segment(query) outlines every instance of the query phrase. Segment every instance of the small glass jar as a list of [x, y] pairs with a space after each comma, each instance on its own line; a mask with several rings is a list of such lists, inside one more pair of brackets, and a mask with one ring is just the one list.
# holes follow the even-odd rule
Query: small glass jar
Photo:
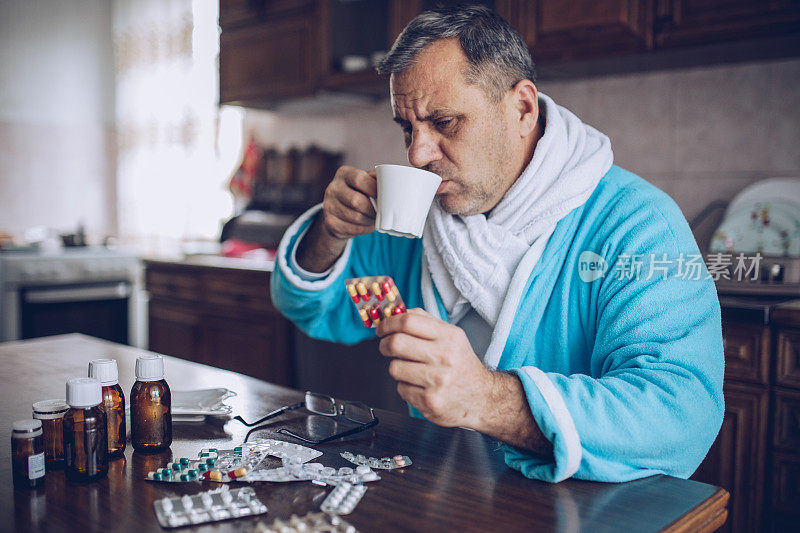
[[134, 449], [139, 452], [156, 452], [168, 449], [172, 442], [171, 396], [170, 388], [165, 380], [164, 362], [162, 357], [155, 355], [147, 355], [137, 358], [135, 372], [137, 380], [133, 385], [130, 396], [131, 441]]
[[118, 382], [118, 369], [116, 360], [110, 359], [96, 359], [89, 362], [89, 377], [99, 380], [102, 386], [102, 406], [106, 413], [109, 456], [114, 458], [123, 456], [127, 439], [125, 409], [125, 397], [123, 391]]
[[13, 484], [16, 489], [32, 489], [43, 485], [45, 481], [45, 458], [42, 425], [40, 420], [33, 419], [14, 422], [11, 441], [12, 453], [12, 470]]
[[107, 422], [105, 412], [102, 406], [102, 386], [98, 380], [90, 378], [77, 378], [67, 381], [67, 402], [71, 408], [63, 417], [63, 440], [66, 476], [68, 480], [80, 482], [97, 480], [106, 476], [108, 471], [108, 455]]
[[64, 467], [63, 438], [63, 416], [68, 411], [69, 407], [65, 401], [60, 399], [53, 399], [36, 402], [32, 405], [33, 417], [35, 419], [41, 420], [42, 426], [46, 466], [47, 470], [60, 469]]

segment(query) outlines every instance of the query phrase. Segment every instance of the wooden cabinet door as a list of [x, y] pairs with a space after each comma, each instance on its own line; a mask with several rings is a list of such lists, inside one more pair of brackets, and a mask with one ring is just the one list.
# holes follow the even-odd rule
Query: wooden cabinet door
[[253, 26], [239, 28], [222, 32], [220, 43], [220, 104], [229, 103], [259, 106], [268, 106], [277, 98], [302, 95], [312, 93], [317, 83], [320, 59], [318, 52], [316, 26], [313, 11], [308, 14], [279, 18]]
[[656, 45], [665, 47], [707, 43], [792, 32], [800, 30], [800, 3], [792, 0], [658, 0], [656, 28]]
[[723, 487], [731, 493], [728, 518], [722, 531], [756, 531], [761, 529], [761, 516], [766, 458], [768, 391], [760, 387], [734, 383], [726, 383], [724, 392], [726, 405], [724, 419], [720, 433], [705, 459], [692, 478], [696, 480]]
[[800, 389], [800, 329], [792, 328], [785, 328], [778, 330], [776, 337], [777, 350], [776, 373], [776, 382], [777, 384]]
[[247, 322], [210, 315], [204, 319], [202, 329], [202, 343], [205, 362], [216, 367], [241, 373], [276, 384], [287, 386], [291, 385], [289, 363], [288, 322], [280, 317], [268, 318], [255, 322]]
[[148, 349], [162, 354], [178, 357], [197, 362], [204, 363], [200, 342], [201, 337], [200, 332], [201, 315], [190, 306], [183, 304], [176, 304], [157, 299], [151, 299], [149, 306], [149, 344]]
[[560, 0], [536, 0], [517, 4], [507, 1], [498, 3], [498, 12], [508, 17], [509, 22], [518, 29], [531, 50], [534, 61], [548, 62], [592, 57], [644, 50], [652, 48], [653, 3], [636, 0], [578, 0], [567, 2]]
[[770, 331], [769, 327], [758, 324], [728, 321], [724, 321], [722, 325], [725, 361], [725, 381], [733, 380], [768, 385], [770, 354]]

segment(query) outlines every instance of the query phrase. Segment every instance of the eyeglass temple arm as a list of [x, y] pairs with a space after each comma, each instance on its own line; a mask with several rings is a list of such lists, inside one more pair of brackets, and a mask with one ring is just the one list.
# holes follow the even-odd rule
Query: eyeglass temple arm
[[291, 410], [297, 409], [303, 407], [305, 404], [305, 402], [298, 402], [298, 403], [282, 407], [276, 410], [269, 413], [260, 419], [254, 422], [250, 423], [246, 422], [242, 417], [238, 415], [232, 418], [236, 420], [248, 427], [252, 427], [260, 424], [270, 419], [280, 415]]

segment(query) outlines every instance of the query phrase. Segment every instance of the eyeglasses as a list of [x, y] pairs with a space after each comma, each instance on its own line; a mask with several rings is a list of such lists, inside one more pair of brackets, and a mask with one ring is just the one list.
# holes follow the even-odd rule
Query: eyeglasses
[[266, 421], [293, 410], [304, 408], [314, 414], [330, 417], [337, 417], [342, 416], [349, 421], [359, 424], [357, 427], [319, 439], [300, 435], [288, 429], [282, 428], [277, 430], [278, 433], [284, 434], [310, 444], [320, 444], [348, 436], [365, 430], [378, 424], [379, 420], [375, 415], [373, 409], [360, 402], [341, 402], [330, 396], [307, 391], [303, 402], [282, 407], [269, 413], [255, 422], [249, 423], [240, 416], [232, 418], [253, 429], [249, 430], [246, 439]]

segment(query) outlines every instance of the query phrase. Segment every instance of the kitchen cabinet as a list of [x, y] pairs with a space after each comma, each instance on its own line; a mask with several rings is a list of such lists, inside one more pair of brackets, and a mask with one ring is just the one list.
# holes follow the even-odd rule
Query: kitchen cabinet
[[264, 268], [242, 267], [234, 258], [224, 267], [217, 263], [205, 265], [201, 259], [190, 261], [146, 261], [146, 288], [150, 295], [149, 310], [149, 350], [242, 373], [281, 385], [291, 385], [290, 347], [291, 343], [291, 326], [272, 305], [269, 294], [269, 271]]
[[[271, 107], [281, 100], [314, 95], [326, 91], [358, 93], [378, 97], [386, 96], [387, 82], [374, 73], [372, 54], [388, 50], [406, 23], [419, 13], [438, 4], [457, 5], [461, 1], [399, 0], [220, 0], [220, 102], [256, 107]], [[494, 9], [519, 31], [538, 65], [560, 65], [581, 60], [602, 60], [632, 56], [632, 64], [648, 64], [646, 58], [663, 50], [737, 41], [745, 38], [770, 37], [800, 33], [800, 3], [796, 0], [614, 0], [492, 0], [480, 2]], [[347, 66], [347, 57], [361, 58], [363, 68]], [[691, 54], [691, 65], [702, 63], [702, 55]]]
[[314, 0], [298, 1], [287, 0], [274, 2], [243, 1], [221, 2], [220, 7], [220, 103], [256, 106], [266, 106], [278, 99], [311, 94], [315, 90], [321, 69], [319, 56], [318, 13], [317, 4]]
[[518, 19], [508, 19], [520, 32], [529, 48], [535, 61], [544, 63], [604, 56], [651, 49], [653, 45], [653, 3], [636, 0], [578, 0], [567, 2], [556, 0], [535, 0], [530, 2], [521, 2], [518, 9], [508, 11], [517, 14]]
[[793, 0], [658, 0], [656, 24], [656, 46], [663, 47], [693, 45], [794, 32], [800, 31], [800, 3]]
[[726, 488], [731, 494], [728, 519], [722, 531], [787, 530], [787, 526], [800, 520], [800, 505], [796, 499], [800, 482], [800, 367], [800, 302], [759, 306], [745, 305], [738, 299], [728, 301], [722, 297], [725, 362], [725, 416], [719, 435], [707, 456], [692, 478]]
[[[270, 107], [282, 100], [312, 95], [324, 91], [343, 91], [383, 96], [386, 92], [387, 82], [376, 74], [373, 67], [373, 54], [386, 52], [404, 26], [416, 13], [412, 3], [395, 0], [234, 0], [220, 2], [220, 103], [259, 107]], [[366, 62], [363, 69], [346, 66], [348, 57], [361, 59]]]
[[800, 301], [777, 307], [772, 318], [775, 325], [776, 352], [775, 369], [775, 383], [772, 400], [773, 404], [772, 441], [773, 453], [771, 457], [770, 470], [772, 474], [771, 499], [772, 530], [787, 531], [796, 527], [800, 517]]

